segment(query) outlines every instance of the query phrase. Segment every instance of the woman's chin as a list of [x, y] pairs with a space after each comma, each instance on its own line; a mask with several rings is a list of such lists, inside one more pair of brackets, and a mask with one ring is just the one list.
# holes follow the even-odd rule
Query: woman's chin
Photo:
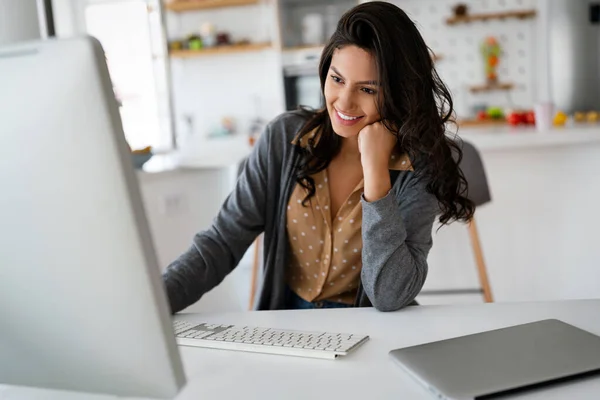
[[361, 126], [349, 126], [351, 127], [341, 125], [339, 124], [333, 123], [332, 126], [334, 131], [337, 135], [342, 137], [345, 138], [349, 138], [356, 137], [359, 133], [362, 128], [362, 124]]
[[342, 129], [342, 130], [334, 128], [334, 132], [339, 136], [346, 139], [351, 138], [357, 137], [359, 133], [359, 131], [354, 131], [356, 130], [351, 131], [345, 130], [347, 129]]

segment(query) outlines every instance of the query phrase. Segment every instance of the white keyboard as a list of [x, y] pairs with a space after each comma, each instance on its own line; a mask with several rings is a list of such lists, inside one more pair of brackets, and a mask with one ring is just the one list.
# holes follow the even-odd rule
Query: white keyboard
[[213, 325], [202, 323], [192, 323], [185, 321], [175, 321], [173, 324], [178, 345], [253, 352], [315, 358], [333, 359], [347, 354], [368, 340], [368, 336], [334, 333], [293, 331], [243, 326], [223, 325]]

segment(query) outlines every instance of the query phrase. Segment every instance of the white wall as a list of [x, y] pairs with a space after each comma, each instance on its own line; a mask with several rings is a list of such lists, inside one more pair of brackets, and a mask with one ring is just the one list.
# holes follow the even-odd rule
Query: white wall
[[206, 137], [212, 129], [219, 126], [223, 117], [234, 117], [240, 133], [247, 134], [250, 121], [258, 115], [268, 121], [284, 111], [279, 62], [279, 56], [273, 49], [254, 53], [220, 55], [213, 57], [172, 60], [174, 108], [178, 135], [184, 143], [188, 128], [184, 121], [184, 115], [192, 115], [194, 119], [194, 135]]
[[11, 43], [37, 39], [41, 38], [38, 15], [37, 0], [0, 0], [0, 46]]

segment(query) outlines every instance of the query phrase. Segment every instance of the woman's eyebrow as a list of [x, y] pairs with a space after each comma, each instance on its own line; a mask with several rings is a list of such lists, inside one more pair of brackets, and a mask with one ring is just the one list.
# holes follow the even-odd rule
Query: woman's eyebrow
[[[356, 84], [367, 85], [379, 86], [379, 82], [374, 80], [370, 80], [368, 81], [364, 81], [356, 82]], [[341, 77], [339, 78], [345, 79], [341, 73], [333, 66], [329, 67], [338, 75]]]

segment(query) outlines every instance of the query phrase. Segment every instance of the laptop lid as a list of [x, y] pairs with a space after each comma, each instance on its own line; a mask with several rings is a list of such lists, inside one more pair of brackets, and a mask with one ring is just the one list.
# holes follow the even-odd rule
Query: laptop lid
[[420, 382], [441, 398], [458, 399], [472, 399], [487, 395], [497, 395], [517, 389], [525, 389], [537, 385], [600, 371], [600, 337], [555, 319], [549, 319], [531, 323], [394, 350], [390, 352], [391, 357]]

